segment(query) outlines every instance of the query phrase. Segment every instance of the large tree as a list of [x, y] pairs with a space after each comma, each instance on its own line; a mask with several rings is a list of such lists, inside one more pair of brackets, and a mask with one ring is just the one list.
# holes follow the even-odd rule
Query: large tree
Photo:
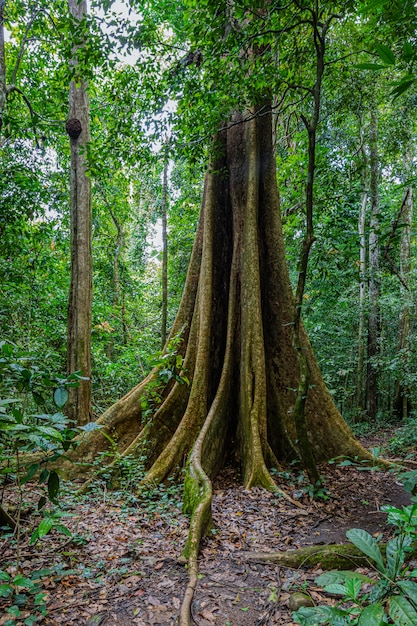
[[[210, 520], [211, 482], [221, 467], [233, 456], [240, 462], [245, 486], [259, 485], [271, 489], [276, 487], [269, 470], [286, 460], [299, 457], [298, 444], [293, 416], [299, 375], [297, 354], [293, 344], [294, 301], [286, 263], [281, 227], [270, 110], [265, 105], [246, 119], [237, 114], [228, 129], [218, 135], [218, 156], [206, 177], [202, 210], [182, 302], [170, 338], [182, 338], [179, 348], [183, 376], [173, 376], [166, 385], [158, 367], [140, 384], [105, 413], [98, 422], [101, 428], [90, 433], [77, 449], [75, 458], [88, 462], [109, 445], [109, 437], [117, 443], [120, 453], [147, 457], [148, 470], [145, 480], [151, 483], [163, 481], [189, 458], [185, 494], [186, 507], [193, 515], [187, 552], [195, 565], [199, 539]], [[355, 439], [336, 408], [323, 381], [306, 335], [301, 328], [302, 343], [311, 373], [306, 408], [307, 427], [312, 448], [317, 462], [343, 455], [369, 459], [368, 454]], [[161, 398], [152, 417], [145, 421], [144, 412], [157, 387]]]
[[[80, 472], [113, 442], [120, 454], [146, 458], [145, 484], [162, 482], [186, 463], [187, 469], [184, 493], [185, 508], [191, 515], [190, 532], [184, 552], [189, 561], [190, 581], [185, 593], [180, 622], [187, 625], [191, 599], [197, 580], [197, 555], [200, 538], [211, 522], [212, 481], [222, 467], [231, 459], [240, 463], [244, 485], [248, 488], [257, 485], [273, 490], [278, 488], [269, 471], [290, 459], [303, 459], [295, 418], [300, 382], [300, 350], [308, 366], [309, 378], [305, 408], [307, 436], [315, 461], [323, 461], [339, 455], [371, 460], [371, 456], [356, 440], [335, 406], [323, 380], [303, 326], [298, 321], [284, 250], [276, 175], [276, 164], [272, 138], [272, 112], [263, 86], [252, 99], [259, 104], [246, 107], [244, 113], [235, 113], [229, 123], [216, 134], [210, 167], [206, 175], [199, 223], [181, 304], [167, 343], [165, 356], [147, 378], [109, 409], [97, 422], [98, 428], [89, 432], [74, 453], [73, 461], [82, 461]], [[295, 319], [298, 327], [295, 340]]]

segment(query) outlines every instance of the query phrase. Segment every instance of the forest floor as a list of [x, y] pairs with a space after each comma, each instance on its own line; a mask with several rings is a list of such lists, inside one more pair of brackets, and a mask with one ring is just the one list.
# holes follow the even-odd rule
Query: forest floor
[[[306, 589], [316, 603], [326, 602], [325, 593], [313, 583], [322, 568], [293, 570], [259, 560], [248, 560], [247, 552], [261, 553], [292, 549], [315, 544], [345, 542], [345, 531], [353, 527], [362, 528], [375, 535], [380, 533], [387, 539], [391, 532], [380, 506], [388, 503], [400, 507], [411, 501], [393, 473], [368, 469], [354, 464], [345, 466], [336, 463], [319, 468], [325, 480], [324, 490], [313, 495], [302, 475], [293, 472], [276, 476], [281, 485], [302, 507], [295, 506], [283, 498], [260, 489], [244, 490], [234, 469], [225, 469], [214, 485], [213, 515], [215, 527], [203, 541], [200, 556], [200, 577], [192, 608], [192, 616], [196, 626], [257, 626], [294, 624], [287, 601], [294, 591]], [[181, 512], [179, 489], [173, 484], [164, 490], [160, 489], [141, 501], [132, 496], [133, 486], [132, 476], [127, 477], [122, 491], [108, 492], [100, 482], [84, 497], [74, 497], [76, 485], [66, 489], [61, 499], [62, 523], [73, 532], [72, 539], [53, 530], [34, 545], [30, 545], [31, 531], [40, 522], [29, 503], [37, 500], [35, 485], [25, 506], [29, 515], [22, 520], [22, 535], [20, 539], [19, 572], [28, 577], [38, 570], [40, 583], [45, 596], [46, 615], [37, 622], [47, 625], [89, 626], [148, 625], [174, 626], [189, 576], [180, 555], [188, 532], [188, 521]], [[0, 539], [0, 570], [16, 575], [16, 536]], [[31, 624], [30, 617], [37, 613], [29, 601], [21, 600], [20, 614], [8, 624]], [[392, 436], [392, 431], [382, 431], [361, 441], [369, 447], [382, 447]], [[0, 626], [11, 619], [9, 599], [0, 597]], [[5, 487], [4, 501], [17, 496], [15, 486]]]

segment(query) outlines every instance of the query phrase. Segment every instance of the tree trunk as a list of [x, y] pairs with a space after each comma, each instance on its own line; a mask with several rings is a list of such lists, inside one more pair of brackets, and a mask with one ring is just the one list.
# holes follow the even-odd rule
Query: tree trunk
[[[182, 300], [170, 337], [183, 338], [178, 350], [183, 356], [183, 374], [192, 382], [188, 385], [174, 378], [165, 386], [161, 384], [157, 368], [139, 385], [107, 411], [98, 422], [105, 433], [115, 441], [121, 454], [147, 455], [149, 469], [144, 481], [153, 484], [176, 472], [188, 457], [184, 494], [185, 509], [191, 513], [190, 532], [184, 553], [189, 559], [190, 581], [186, 591], [180, 623], [187, 624], [187, 613], [197, 580], [197, 556], [200, 539], [211, 522], [211, 481], [229, 459], [240, 462], [243, 482], [247, 488], [255, 485], [277, 489], [269, 470], [283, 462], [300, 457], [294, 414], [299, 378], [298, 355], [293, 343], [294, 300], [285, 259], [272, 141], [271, 115], [263, 115], [246, 122], [237, 114], [230, 128], [219, 136], [219, 157], [206, 176], [202, 208], [194, 247]], [[315, 458], [319, 461], [342, 455], [372, 460], [371, 456], [356, 440], [338, 412], [324, 383], [302, 324], [300, 335], [310, 374], [305, 410], [307, 432]], [[108, 439], [97, 429], [87, 435], [74, 454], [74, 460], [92, 461], [98, 452], [109, 445]], [[161, 401], [150, 420], [143, 420], [142, 409], [155, 386], [161, 394]]]
[[366, 405], [368, 419], [375, 420], [378, 409], [378, 398], [377, 359], [379, 355], [380, 315], [379, 300], [380, 278], [380, 259], [379, 236], [380, 217], [379, 198], [379, 168], [378, 145], [378, 126], [377, 109], [374, 105], [371, 112], [370, 141], [370, 186], [371, 208], [369, 243], [369, 296], [367, 366]]
[[5, 42], [4, 21], [4, 14], [5, 0], [0, 0], [0, 130], [2, 129], [3, 123], [3, 119], [4, 111], [6, 104], [7, 95], [6, 72]]
[[[400, 243], [400, 272], [403, 282], [401, 287], [402, 293], [402, 305], [399, 317], [399, 341], [398, 349], [401, 356], [402, 368], [403, 375], [406, 371], [410, 356], [411, 308], [412, 298], [410, 292], [411, 256], [411, 236], [413, 209], [413, 198], [412, 189], [410, 186], [405, 193], [402, 206], [402, 225]], [[411, 391], [409, 387], [402, 378], [396, 381], [394, 399], [394, 410], [397, 416], [404, 419], [408, 417], [411, 409], [410, 403]]]
[[[91, 331], [92, 309], [92, 237], [91, 192], [90, 180], [87, 175], [87, 146], [90, 138], [89, 119], [89, 103], [86, 83], [81, 76], [82, 72], [77, 53], [80, 46], [75, 46], [73, 50], [72, 68], [75, 74], [70, 85], [69, 100], [69, 116], [66, 127], [70, 138], [71, 160], [70, 201], [71, 259], [71, 277], [68, 316], [67, 373], [80, 372], [86, 379], [80, 381], [79, 387], [71, 388], [67, 409], [68, 417], [79, 425], [84, 425], [92, 419], [91, 398]], [[70, 12], [78, 28], [87, 11], [86, 0], [69, 0], [68, 4]]]
[[358, 352], [357, 371], [356, 394], [356, 405], [359, 413], [356, 417], [356, 421], [362, 421], [364, 414], [364, 382], [365, 360], [366, 315], [366, 236], [365, 232], [366, 222], [366, 209], [368, 197], [367, 191], [362, 191], [361, 207], [358, 222], [359, 246], [359, 311], [358, 334]]
[[168, 153], [169, 139], [167, 138], [166, 142], [165, 159], [163, 173], [162, 200], [162, 240], [163, 244], [162, 253], [162, 308], [161, 335], [161, 349], [163, 350], [166, 342], [167, 330], [168, 295], [168, 246], [167, 223], [168, 184]]

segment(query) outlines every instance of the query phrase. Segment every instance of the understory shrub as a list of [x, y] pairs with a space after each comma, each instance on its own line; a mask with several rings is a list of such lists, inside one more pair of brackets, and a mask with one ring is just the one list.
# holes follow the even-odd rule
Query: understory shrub
[[334, 626], [381, 626], [385, 624], [394, 624], [398, 626], [417, 626], [417, 571], [406, 563], [416, 548], [417, 530], [417, 502], [401, 509], [390, 506], [382, 507], [388, 514], [387, 522], [396, 527], [396, 536], [387, 543], [384, 551], [378, 541], [363, 529], [352, 529], [346, 532], [348, 539], [368, 558], [376, 577], [369, 577], [354, 571], [332, 571], [323, 573], [315, 579], [315, 583], [324, 589], [327, 594], [341, 598], [335, 604], [301, 608], [293, 614], [294, 621], [303, 626], [314, 626], [322, 624]]

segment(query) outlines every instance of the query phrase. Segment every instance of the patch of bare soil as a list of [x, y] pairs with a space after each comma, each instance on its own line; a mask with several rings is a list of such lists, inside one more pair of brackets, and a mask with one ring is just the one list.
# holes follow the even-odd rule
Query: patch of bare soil
[[[247, 491], [242, 488], [234, 470], [226, 468], [214, 486], [213, 515], [215, 526], [202, 543], [199, 584], [193, 603], [193, 621], [198, 626], [259, 626], [268, 624], [293, 625], [288, 605], [290, 594], [308, 584], [313, 600], [321, 601], [321, 592], [311, 583], [321, 570], [319, 565], [313, 570], [291, 570], [267, 562], [247, 561], [247, 552], [271, 552], [315, 544], [345, 541], [346, 529], [359, 527], [388, 538], [391, 531], [385, 524], [385, 515], [380, 509], [383, 504], [404, 505], [410, 501], [392, 473], [367, 470], [352, 465], [344, 467], [330, 465], [320, 468], [325, 480], [325, 489], [314, 496], [298, 475], [277, 476], [283, 488], [299, 506], [292, 504], [282, 497], [257, 489]], [[75, 535], [71, 540], [53, 531], [34, 546], [29, 546], [30, 532], [41, 518], [26, 519], [22, 524], [27, 530], [21, 541], [19, 571], [26, 575], [35, 570], [46, 570], [41, 580], [42, 589], [46, 594], [46, 616], [39, 622], [46, 625], [90, 626], [149, 625], [175, 626], [188, 575], [180, 557], [189, 526], [176, 499], [165, 499], [160, 493], [155, 501], [136, 503], [120, 494], [116, 497], [102, 489], [74, 504], [70, 496], [64, 497], [65, 512], [72, 516], [61, 520]], [[16, 538], [5, 538], [0, 543], [0, 569], [15, 574]], [[22, 624], [34, 610], [29, 599], [11, 623]], [[10, 606], [9, 599], [0, 598], [0, 626], [12, 618], [6, 612]], [[6, 498], [14, 495], [11, 487]]]

